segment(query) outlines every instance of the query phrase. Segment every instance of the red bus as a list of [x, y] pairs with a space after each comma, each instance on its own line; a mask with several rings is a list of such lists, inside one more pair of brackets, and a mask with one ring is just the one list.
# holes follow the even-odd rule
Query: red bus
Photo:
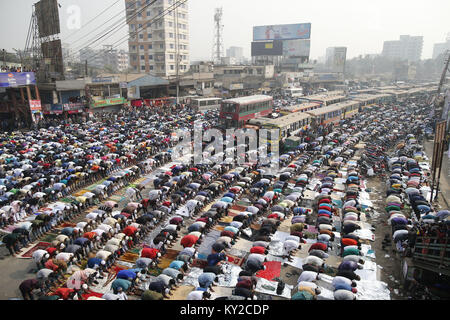
[[253, 96], [241, 97], [222, 101], [220, 113], [220, 126], [226, 129], [233, 128], [240, 128], [244, 127], [248, 120], [266, 116], [273, 112], [273, 97], [265, 95], [255, 95]]

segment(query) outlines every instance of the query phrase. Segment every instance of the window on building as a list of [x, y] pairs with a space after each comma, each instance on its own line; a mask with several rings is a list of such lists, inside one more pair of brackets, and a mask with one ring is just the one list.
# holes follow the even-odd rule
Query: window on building
[[147, 17], [151, 16], [151, 12], [149, 9], [146, 13]]
[[170, 65], [170, 70], [174, 70], [174, 65]]
[[149, 60], [153, 60], [153, 55], [149, 55]]
[[149, 69], [152, 70], [155, 68], [152, 66], [150, 66]]
[[174, 34], [173, 33], [169, 33], [169, 38], [173, 38], [174, 36]]
[[148, 39], [151, 39], [152, 38], [152, 34], [150, 33], [147, 35]]
[[144, 45], [140, 45], [140, 50], [144, 50]]
[[142, 35], [141, 33], [139, 36], [139, 39], [143, 39], [144, 37], [143, 33]]
[[160, 49], [164, 49], [164, 44], [160, 44]]
[[172, 43], [169, 44], [170, 48], [170, 49], [174, 49], [174, 44]]
[[142, 24], [139, 24], [138, 27], [140, 29], [142, 29]]
[[145, 66], [141, 66], [141, 70], [145, 71], [146, 67]]
[[169, 23], [168, 21], [169, 27], [173, 27], [173, 22], [169, 21]]
[[140, 56], [141, 60], [145, 60], [145, 56], [143, 55]]
[[149, 44], [148, 47], [148, 49], [152, 49], [152, 44]]
[[169, 59], [173, 60], [174, 59], [174, 55], [172, 54], [170, 54], [169, 57]]

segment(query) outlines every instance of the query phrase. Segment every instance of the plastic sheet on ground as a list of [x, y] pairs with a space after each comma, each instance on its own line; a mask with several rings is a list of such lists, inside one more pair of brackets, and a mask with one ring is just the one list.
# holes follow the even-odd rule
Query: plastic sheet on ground
[[362, 229], [356, 230], [351, 234], [353, 234], [357, 236], [361, 239], [373, 241], [375, 241], [375, 237], [374, 233], [370, 230], [366, 228]]
[[285, 232], [276, 231], [272, 238], [272, 241], [277, 240], [283, 242], [285, 241], [288, 236], [290, 236], [290, 234]]
[[277, 296], [289, 299], [291, 298], [291, 292], [293, 288], [293, 286], [289, 285], [285, 285], [285, 287], [282, 293], [283, 294], [277, 295], [276, 290], [278, 286], [278, 282], [276, 281], [270, 281], [260, 277], [256, 286], [255, 291], [260, 293]]
[[379, 281], [372, 281], [362, 280], [357, 282], [357, 287], [358, 291], [357, 296], [357, 300], [391, 300], [390, 292], [386, 283]]
[[199, 287], [198, 278], [204, 272], [203, 269], [197, 268], [195, 267], [190, 270], [190, 271], [186, 276], [185, 274], [184, 281], [181, 283], [186, 286], [190, 285], [195, 287], [195, 288]]
[[242, 270], [242, 268], [238, 266], [231, 264], [224, 264], [223, 267], [224, 274], [220, 274], [218, 277], [218, 286], [223, 287], [232, 287], [236, 286], [239, 275], [239, 274]]
[[274, 240], [270, 243], [268, 253], [274, 256], [283, 256], [284, 254], [284, 246], [282, 241], [278, 240]]
[[361, 252], [363, 255], [364, 256], [372, 258], [376, 258], [375, 253], [372, 249], [370, 245], [365, 244], [361, 244]]
[[355, 273], [361, 277], [361, 280], [373, 281], [377, 281], [377, 264], [374, 262], [366, 260], [364, 264], [364, 268], [356, 270]]

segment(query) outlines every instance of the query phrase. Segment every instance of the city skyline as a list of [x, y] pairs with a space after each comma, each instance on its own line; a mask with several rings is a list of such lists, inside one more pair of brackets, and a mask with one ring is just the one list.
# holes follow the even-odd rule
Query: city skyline
[[[223, 7], [224, 39], [224, 47], [228, 48], [232, 46], [243, 47], [245, 57], [249, 58], [252, 38], [253, 26], [275, 24], [312, 23], [311, 48], [311, 59], [316, 59], [325, 55], [326, 48], [336, 46], [344, 46], [348, 48], [348, 59], [367, 54], [381, 54], [384, 41], [396, 40], [401, 35], [415, 35], [424, 37], [422, 60], [432, 58], [434, 44], [444, 42], [448, 29], [445, 18], [446, 12], [450, 12], [450, 2], [442, 0], [433, 1], [433, 6], [422, 7], [420, 1], [394, 1], [381, 0], [376, 3], [364, 3], [354, 0], [348, 0], [344, 3], [331, 1], [319, 1], [315, 3], [301, 3], [285, 0], [278, 1], [276, 6], [266, 0], [258, 1], [258, 7], [252, 1], [222, 0], [189, 0], [190, 47], [190, 61], [210, 59], [213, 40], [213, 16], [215, 7]], [[98, 33], [125, 15], [125, 1], [105, 0], [90, 1], [84, 0], [60, 0], [61, 40], [71, 45], [71, 49], [75, 51]], [[1, 47], [11, 51], [24, 48], [31, 14], [32, 5], [37, 0], [25, 0], [18, 2], [1, 2], [0, 17], [3, 29], [14, 30], [15, 38], [4, 32], [0, 36]], [[81, 26], [91, 22], [80, 30], [69, 30], [67, 26], [73, 16], [68, 11], [74, 4], [80, 8]], [[123, 27], [115, 34], [94, 44], [93, 48], [99, 48], [106, 44], [112, 44], [127, 36], [127, 28], [124, 22]], [[129, 51], [126, 40], [117, 48]], [[109, 6], [113, 6], [97, 19], [89, 22]], [[11, 12], [20, 12], [20, 15], [12, 15]]]

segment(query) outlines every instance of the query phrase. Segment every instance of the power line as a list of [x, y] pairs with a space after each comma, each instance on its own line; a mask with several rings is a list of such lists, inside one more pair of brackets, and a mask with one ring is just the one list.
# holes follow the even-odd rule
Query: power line
[[[119, 20], [96, 35], [95, 37], [99, 37], [94, 40], [90, 39], [88, 44], [84, 44], [73, 50], [77, 51], [85, 47], [88, 47], [100, 40], [109, 34], [113, 33], [116, 30], [126, 25], [127, 23], [127, 18], [125, 14], [125, 20], [126, 21], [120, 21], [124, 19], [124, 18], [120, 18]], [[133, 14], [129, 19], [133, 19], [145, 10], [151, 5], [155, 3], [158, 0], [153, 0], [155, 1], [150, 2], [143, 7], [138, 11]], [[103, 32], [113, 27], [113, 29], [112, 29], [107, 32], [103, 34], [102, 33]], [[101, 36], [98, 35], [102, 34]], [[125, 22], [125, 24], [122, 23]]]
[[[154, 18], [150, 20], [150, 23], [156, 22], [164, 17], [168, 14], [176, 9], [183, 4], [187, 2], [187, 0], [176, 0], [176, 2], [158, 15], [162, 15]], [[111, 44], [111, 49], [120, 45], [126, 41], [128, 41], [128, 35], [124, 37], [123, 37], [116, 42], [112, 45]], [[92, 59], [98, 56], [102, 52], [98, 52], [93, 55], [88, 57], [87, 59]], [[132, 33], [132, 34], [136, 34], [144, 29], [145, 29], [144, 26], [133, 32]], [[126, 39], [124, 40], [122, 42], [122, 39]]]
[[104, 13], [110, 9], [119, 2], [122, 0], [118, 0], [115, 2], [110, 6], [104, 10], [99, 14], [89, 21], [79, 29], [74, 32], [65, 39], [65, 41], [70, 38], [74, 35], [79, 32], [88, 25], [99, 17]]

